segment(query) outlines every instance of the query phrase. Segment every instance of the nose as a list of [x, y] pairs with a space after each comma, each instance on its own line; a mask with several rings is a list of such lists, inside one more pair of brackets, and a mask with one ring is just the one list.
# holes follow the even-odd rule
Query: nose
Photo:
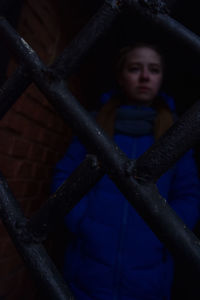
[[141, 71], [140, 78], [142, 81], [148, 81], [150, 77], [149, 70], [148, 69], [144, 67]]

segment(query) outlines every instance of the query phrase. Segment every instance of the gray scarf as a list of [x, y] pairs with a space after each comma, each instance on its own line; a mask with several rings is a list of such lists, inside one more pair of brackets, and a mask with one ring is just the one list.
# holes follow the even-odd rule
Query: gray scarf
[[148, 135], [153, 133], [153, 129], [154, 121], [156, 117], [156, 110], [155, 112], [152, 108], [146, 107], [139, 107], [132, 106], [128, 107], [121, 107], [117, 109], [115, 124], [115, 133], [118, 133], [133, 136], [137, 136]]

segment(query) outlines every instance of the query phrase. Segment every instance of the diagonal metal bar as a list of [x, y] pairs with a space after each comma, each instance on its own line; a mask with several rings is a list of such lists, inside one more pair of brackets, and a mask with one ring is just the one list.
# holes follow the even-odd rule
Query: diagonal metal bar
[[[199, 101], [179, 119], [170, 130], [142, 155], [136, 160], [135, 165], [130, 161], [126, 165], [133, 165], [132, 170], [129, 166], [129, 172], [135, 173], [135, 177], [139, 179], [145, 180], [150, 182], [154, 182], [164, 173], [188, 150], [200, 139], [200, 103]], [[84, 194], [90, 190], [91, 186], [95, 185], [104, 173], [103, 170], [98, 168], [98, 162], [96, 165], [97, 167], [92, 167], [93, 163], [90, 157], [86, 159], [78, 168], [60, 189], [44, 205], [41, 209], [30, 222], [30, 226], [36, 236], [42, 236], [43, 239], [46, 238], [48, 232], [50, 232], [59, 220], [74, 207]], [[63, 208], [58, 213], [59, 218], [55, 218], [54, 212], [58, 210], [57, 206], [59, 197], [62, 203], [58, 205]], [[77, 196], [77, 190], [81, 193]], [[176, 146], [181, 144], [181, 148]]]
[[[81, 140], [84, 140], [84, 145], [85, 143], [89, 149], [91, 153], [96, 150], [101, 157], [111, 167], [118, 161], [118, 168], [123, 173], [124, 168], [123, 164], [128, 160], [123, 152], [106, 136], [96, 123], [76, 100], [67, 87], [65, 81], [53, 73], [53, 71], [45, 66], [34, 51], [14, 30], [5, 19], [0, 19], [0, 31], [8, 43], [8, 45], [12, 48], [19, 60], [23, 60], [33, 79], [39, 88], [47, 97], [50, 102], [60, 113], [63, 118], [68, 122], [75, 131]], [[92, 140], [94, 144], [90, 144]]]
[[[60, 58], [59, 56], [53, 66], [57, 71], [58, 74], [68, 77], [76, 68], [86, 54], [89, 50], [88, 45], [92, 46], [111, 24], [120, 12], [122, 3], [116, 4], [118, 2], [107, 1], [92, 20], [84, 28], [70, 44], [64, 51]], [[199, 37], [179, 23], [170, 17], [162, 14], [149, 13], [148, 9], [145, 9], [140, 5], [138, 0], [124, 0], [123, 3], [134, 8], [135, 9], [146, 18], [146, 17], [150, 17], [153, 23], [157, 22], [158, 25], [160, 25], [169, 31], [179, 39], [183, 40], [185, 43], [190, 45], [193, 51], [196, 51], [199, 55], [199, 50], [200, 46]], [[30, 83], [30, 79], [21, 78], [21, 74], [25, 74], [25, 69], [24, 67], [23, 72], [17, 71], [13, 79], [13, 85], [18, 91], [15, 96], [10, 93], [8, 88], [6, 88], [7, 84], [4, 86], [0, 92], [0, 101], [5, 103], [4, 98], [7, 94], [11, 95], [8, 98], [12, 97], [11, 106], [17, 99], [18, 95], [24, 91]], [[0, 109], [0, 115], [1, 117], [7, 112], [4, 109], [2, 114]], [[13, 86], [9, 85], [13, 90]], [[22, 82], [25, 82], [23, 87]], [[101, 13], [103, 16], [101, 19]], [[93, 29], [91, 32], [91, 27]], [[100, 23], [97, 22], [100, 20]], [[7, 109], [9, 108], [7, 105]]]
[[92, 18], [88, 23], [73, 40], [70, 44], [64, 51], [61, 56], [57, 58], [55, 62], [52, 66], [58, 75], [63, 78], [67, 78], [72, 72], [81, 62], [86, 54], [100, 37], [110, 28], [113, 22], [119, 14], [123, 6], [123, 1], [119, 0], [107, 0], [99, 10]]
[[100, 167], [96, 158], [94, 155], [88, 155], [84, 161], [80, 165], [70, 176], [65, 183], [61, 185], [55, 193], [46, 201], [42, 207], [28, 222], [28, 232], [29, 236], [24, 237], [38, 243], [46, 239], [49, 233], [56, 230], [57, 226], [64, 217], [82, 198], [102, 177], [104, 173], [103, 169]]
[[[133, 8], [133, 11], [137, 11], [140, 15], [146, 19], [149, 19], [151, 22], [169, 33], [180, 41], [184, 43], [185, 45], [189, 46], [192, 51], [195, 52], [199, 55], [200, 55], [200, 37], [180, 23], [168, 15], [163, 11], [159, 11], [159, 6], [160, 0], [155, 1], [149, 0], [151, 1], [135, 0], [124, 0], [124, 2], [129, 8], [129, 9]], [[155, 5], [155, 9], [150, 9]], [[156, 6], [158, 7], [157, 12], [156, 11]], [[140, 4], [145, 3], [145, 6]]]
[[[112, 23], [112, 22], [117, 16], [120, 12], [121, 8], [121, 4], [115, 4], [118, 2], [107, 1], [94, 18], [90, 21], [90, 25], [88, 23], [85, 27], [64, 51], [62, 55], [57, 59], [53, 66], [57, 71], [61, 76], [61, 73], [64, 77], [68, 77], [73, 70], [75, 69], [89, 49], [88, 45], [85, 41], [90, 41], [90, 46], [94, 44], [96, 41], [105, 31]], [[138, 0], [124, 0], [123, 3], [131, 7], [136, 10], [146, 18], [149, 17], [153, 23], [155, 23], [162, 27], [173, 35], [182, 40], [186, 44], [191, 46], [192, 50], [200, 54], [200, 46], [199, 37], [175, 20], [168, 16], [161, 13], [160, 14], [150, 13], [147, 8], [145, 9], [140, 5]], [[15, 97], [14, 95], [8, 97], [8, 98], [12, 97], [13, 99], [11, 105], [16, 101], [19, 94], [24, 92], [26, 88], [30, 83], [30, 79], [24, 79], [24, 87], [20, 85], [22, 85], [22, 80], [20, 74], [24, 74], [26, 73], [19, 70], [13, 79], [13, 84], [18, 90], [18, 94], [17, 92]], [[0, 93], [0, 102], [4, 102], [3, 100], [7, 93], [11, 94], [5, 86]], [[6, 109], [2, 114], [0, 109], [0, 116], [6, 113]], [[94, 28], [91, 32], [90, 26]], [[101, 18], [101, 13], [105, 16]], [[97, 19], [101, 21], [99, 24], [97, 21]], [[93, 35], [92, 32], [96, 33]]]
[[[101, 36], [107, 28], [104, 23], [111, 25], [112, 21], [118, 14], [121, 6], [116, 4], [114, 0], [114, 9], [112, 5], [113, 1], [107, 1], [97, 14], [97, 18], [102, 21], [98, 23], [95, 16], [90, 23], [90, 27], [88, 24], [85, 27], [64, 51], [63, 53], [56, 61], [53, 65], [58, 73], [62, 73], [65, 77], [70, 75], [70, 74], [76, 67], [81, 61], [83, 56], [87, 53], [89, 49], [86, 41], [90, 40], [90, 46], [96, 42], [97, 37]], [[141, 6], [138, 0], [124, 0], [123, 3], [135, 9], [146, 18], [146, 17], [150, 17], [152, 22], [156, 23], [172, 33], [172, 35], [176, 35], [178, 39], [182, 40], [187, 44], [191, 46], [192, 50], [197, 52], [199, 55], [200, 44], [199, 37], [179, 23], [170, 17], [166, 15], [161, 14], [150, 13], [148, 9]], [[25, 74], [25, 67], [22, 73], [19, 69], [16, 73], [13, 79], [10, 79], [13, 81], [13, 85], [18, 91], [17, 93], [12, 95], [7, 87], [8, 86], [14, 91], [13, 87], [9, 84], [5, 85], [0, 92], [0, 102], [5, 103], [4, 99], [6, 98], [10, 99], [12, 96], [13, 100], [9, 103], [12, 105], [16, 101], [19, 94], [24, 92], [26, 88], [30, 83], [30, 79], [26, 78], [21, 78], [21, 75]], [[0, 114], [1, 118], [6, 112], [6, 111], [3, 107], [3, 112], [2, 114], [0, 108]], [[93, 29], [93, 32], [97, 32], [92, 36], [90, 29], [91, 25]], [[104, 16], [101, 20], [101, 12]], [[79, 49], [77, 53], [75, 49]], [[69, 66], [66, 66], [68, 62]], [[9, 108], [7, 104], [7, 109]], [[21, 83], [24, 82], [24, 85]], [[6, 95], [9, 94], [9, 97]], [[113, 16], [111, 19], [111, 15]], [[74, 53], [76, 54], [74, 57]]]
[[[57, 58], [56, 62], [54, 62], [53, 66], [58, 73], [66, 78], [74, 71], [81, 62], [86, 54], [87, 54], [90, 48], [106, 31], [112, 24], [115, 19], [119, 13], [119, 4], [113, 5], [108, 1], [104, 3], [104, 4], [85, 27], [81, 31], [72, 41], [66, 48], [61, 56]], [[29, 74], [27, 74], [25, 66], [20, 66], [16, 71], [12, 77], [1, 87], [0, 92], [0, 118], [2, 118], [12, 105], [16, 102], [18, 98], [25, 90], [31, 83], [31, 80]], [[2, 18], [0, 16], [0, 21]]]
[[174, 210], [169, 206], [166, 200], [162, 198], [154, 184], [144, 181], [136, 182], [133, 177], [127, 178], [126, 177], [120, 178], [116, 173], [112, 178], [120, 190], [140, 215], [146, 222], [151, 229], [163, 243], [178, 260], [180, 259], [185, 261], [185, 263], [189, 263], [191, 268], [195, 270], [199, 273], [200, 271], [200, 241], [187, 227], [183, 222], [176, 214]]
[[50, 82], [48, 79], [48, 71], [42, 63], [36, 54], [12, 29], [5, 21], [0, 22], [0, 28], [5, 30], [7, 38], [19, 57], [24, 57], [24, 61], [35, 82], [44, 94], [48, 97], [49, 101], [53, 104], [65, 119], [71, 122], [72, 127], [78, 134], [89, 148], [97, 154], [99, 159], [106, 168], [108, 174], [122, 192], [159, 238], [171, 251], [191, 262], [193, 267], [200, 270], [200, 242], [186, 227], [166, 202], [159, 194], [154, 184], [149, 183], [141, 179], [138, 183], [131, 174], [127, 172], [127, 164], [129, 165], [130, 161], [125, 155], [102, 131], [78, 103], [66, 87], [63, 81], [56, 77], [52, 78]]
[[148, 149], [144, 154], [140, 156], [136, 162], [137, 177], [141, 177], [146, 180], [155, 182], [158, 178], [170, 168], [182, 155], [197, 143], [200, 139], [200, 101], [198, 101], [168, 130], [164, 136], [163, 136]]
[[20, 234], [24, 234], [24, 230], [21, 229], [26, 227], [22, 226], [22, 224], [26, 224], [25, 218], [17, 202], [9, 189], [6, 181], [2, 175], [0, 175], [0, 214], [1, 218], [17, 249], [25, 261], [26, 265], [30, 268], [37, 282], [44, 290], [49, 299], [56, 300], [73, 300], [72, 296], [64, 281], [54, 265], [48, 256], [45, 250], [41, 245], [37, 245], [33, 243], [29, 244], [25, 241], [22, 241]]
[[190, 49], [198, 55], [200, 54], [200, 40], [199, 36], [184, 26], [174, 19], [166, 15], [159, 14], [155, 17], [151, 16], [152, 23], [153, 22], [154, 22], [161, 28], [173, 35], [173, 36], [184, 44], [190, 47]]

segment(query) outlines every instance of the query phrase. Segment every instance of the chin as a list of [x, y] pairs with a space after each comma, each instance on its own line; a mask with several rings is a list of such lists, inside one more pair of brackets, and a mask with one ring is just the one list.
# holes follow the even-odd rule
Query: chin
[[145, 92], [145, 94], [133, 95], [129, 94], [127, 98], [129, 103], [143, 105], [151, 105], [154, 99], [155, 98], [151, 96], [153, 95], [146, 94]]
[[154, 100], [150, 97], [139, 97], [137, 100], [138, 104], [140, 101], [141, 105], [142, 103], [145, 104], [151, 104], [153, 101]]

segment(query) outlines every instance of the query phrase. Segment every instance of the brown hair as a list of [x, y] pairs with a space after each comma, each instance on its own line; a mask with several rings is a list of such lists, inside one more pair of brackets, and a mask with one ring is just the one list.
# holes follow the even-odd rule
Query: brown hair
[[118, 77], [122, 70], [124, 65], [127, 54], [133, 50], [137, 48], [149, 48], [153, 50], [160, 56], [163, 69], [164, 69], [165, 65], [165, 62], [164, 55], [161, 50], [158, 46], [154, 44], [150, 44], [145, 42], [137, 42], [130, 46], [125, 47], [121, 48], [121, 49], [115, 59], [114, 64], [114, 72], [117, 77]]
[[[154, 125], [154, 136], [156, 140], [161, 136], [172, 126], [173, 122], [173, 118], [172, 113], [169, 107], [165, 101], [161, 97], [157, 97], [153, 102], [152, 106], [157, 112], [157, 114]], [[118, 96], [114, 96], [104, 105], [97, 116], [97, 121], [110, 136], [113, 136], [114, 132], [114, 125], [116, 114], [116, 110], [123, 102], [122, 97]], [[164, 57], [161, 51], [156, 45], [144, 43], [137, 43], [127, 47], [122, 48], [119, 53], [116, 60], [115, 67], [115, 73], [117, 77], [118, 77], [123, 68], [127, 54], [136, 48], [145, 47], [152, 49], [160, 55], [163, 67], [164, 67]]]

